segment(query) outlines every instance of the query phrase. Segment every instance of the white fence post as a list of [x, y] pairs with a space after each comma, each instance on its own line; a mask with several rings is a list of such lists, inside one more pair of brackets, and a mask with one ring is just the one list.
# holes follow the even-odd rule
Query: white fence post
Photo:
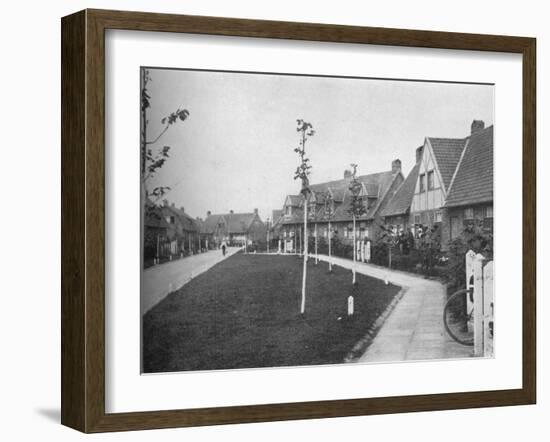
[[466, 273], [466, 285], [467, 289], [473, 289], [473, 301], [467, 296], [467, 312], [474, 311], [473, 324], [469, 324], [469, 327], [473, 328], [474, 340], [474, 356], [493, 356], [493, 336], [490, 328], [493, 322], [493, 286], [494, 265], [492, 261], [487, 262], [482, 254], [476, 254], [471, 250], [465, 255]]
[[494, 309], [494, 301], [493, 283], [494, 265], [493, 261], [489, 261], [483, 270], [483, 331], [484, 329], [483, 338], [483, 349], [485, 357], [493, 356], [493, 345], [494, 333], [491, 329], [494, 325], [493, 321]]
[[[473, 289], [474, 285], [474, 277], [473, 262], [474, 264], [476, 254], [470, 249], [466, 254], [465, 258], [466, 276], [466, 287], [468, 290]], [[467, 304], [466, 302], [467, 311], [470, 312], [473, 307], [473, 304], [469, 296], [467, 296]]]
[[477, 254], [473, 261], [473, 284], [474, 292], [473, 296], [474, 322], [474, 356], [483, 356], [483, 259], [483, 255]]

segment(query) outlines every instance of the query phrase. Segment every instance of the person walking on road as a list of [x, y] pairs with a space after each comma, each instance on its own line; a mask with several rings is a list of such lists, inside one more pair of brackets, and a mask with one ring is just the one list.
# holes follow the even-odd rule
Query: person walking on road
[[224, 257], [226, 253], [226, 245], [225, 240], [224, 243], [223, 241], [221, 247], [222, 249], [222, 253]]

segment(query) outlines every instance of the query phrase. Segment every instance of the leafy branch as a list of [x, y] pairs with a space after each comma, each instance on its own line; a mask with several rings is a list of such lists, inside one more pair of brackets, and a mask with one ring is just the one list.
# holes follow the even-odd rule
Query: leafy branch
[[309, 184], [309, 178], [311, 167], [309, 164], [310, 159], [306, 157], [306, 153], [305, 146], [308, 139], [315, 134], [312, 124], [298, 118], [297, 123], [297, 132], [301, 132], [301, 136], [299, 146], [293, 150], [300, 156], [300, 164], [295, 171], [294, 180], [300, 179], [302, 182], [302, 187], [301, 192], [307, 199], [307, 195], [310, 193]]
[[351, 164], [352, 169], [352, 177], [349, 185], [349, 189], [351, 193], [351, 197], [350, 206], [348, 210], [348, 213], [355, 217], [359, 217], [366, 214], [366, 208], [364, 204], [363, 199], [361, 195], [362, 185], [358, 179], [356, 175], [357, 168], [357, 164]]
[[[171, 126], [179, 121], [185, 121], [190, 115], [189, 110], [180, 108], [161, 119], [161, 124], [164, 126], [158, 135], [150, 141], [147, 136], [147, 129], [149, 122], [147, 118], [147, 111], [151, 106], [151, 98], [147, 86], [151, 79], [149, 72], [146, 68], [143, 72], [141, 94], [141, 109], [142, 127], [141, 134], [142, 180], [144, 185], [163, 167], [170, 155], [169, 154], [171, 147], [166, 145], [154, 152], [150, 146], [158, 142], [161, 137], [166, 133]], [[155, 188], [148, 194], [153, 197], [155, 202], [161, 199], [165, 194], [171, 190], [169, 186], [160, 186]]]

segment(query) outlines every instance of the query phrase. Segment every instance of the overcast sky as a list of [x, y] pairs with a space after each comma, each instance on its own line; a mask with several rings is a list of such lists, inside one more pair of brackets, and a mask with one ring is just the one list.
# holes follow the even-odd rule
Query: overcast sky
[[214, 213], [250, 212], [257, 207], [263, 220], [271, 216], [271, 211], [282, 207], [285, 195], [299, 192], [300, 184], [292, 179], [299, 159], [293, 150], [298, 144], [295, 119], [303, 119], [313, 124], [316, 133], [306, 144], [312, 167], [311, 182], [315, 183], [342, 178], [350, 163], [357, 163], [359, 175], [390, 170], [392, 159], [401, 159], [405, 176], [414, 165], [415, 149], [423, 143], [425, 137], [467, 137], [473, 119], [485, 120], [486, 126], [493, 124], [494, 90], [492, 86], [366, 79], [355, 79], [155, 69], [150, 69], [151, 81], [148, 86], [151, 102], [149, 113], [148, 139], [152, 138], [161, 131], [160, 119], [180, 107], [189, 109], [190, 119], [172, 126], [154, 147], [171, 146], [171, 156], [150, 186], [161, 185], [173, 187], [167, 198], [192, 216], [204, 218], [208, 209]]

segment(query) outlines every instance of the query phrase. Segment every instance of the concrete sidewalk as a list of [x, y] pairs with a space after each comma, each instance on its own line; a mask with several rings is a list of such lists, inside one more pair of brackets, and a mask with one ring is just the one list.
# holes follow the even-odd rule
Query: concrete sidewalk
[[142, 315], [163, 299], [170, 293], [180, 288], [192, 279], [240, 250], [242, 247], [228, 247], [224, 258], [221, 250], [214, 250], [165, 263], [145, 269], [142, 275], [141, 282], [141, 297], [140, 302]]
[[[412, 274], [388, 269], [384, 267], [358, 262], [355, 270], [359, 273], [376, 278], [402, 287], [406, 290], [403, 296], [382, 326], [363, 356], [357, 362], [370, 362], [465, 358], [473, 356], [473, 347], [464, 346], [457, 343], [449, 337], [445, 330], [443, 322], [443, 313], [446, 297], [446, 289], [441, 283]], [[350, 260], [336, 257], [331, 257], [333, 264], [346, 268], [351, 269], [354, 263]], [[328, 261], [328, 256], [319, 254], [319, 260]]]

